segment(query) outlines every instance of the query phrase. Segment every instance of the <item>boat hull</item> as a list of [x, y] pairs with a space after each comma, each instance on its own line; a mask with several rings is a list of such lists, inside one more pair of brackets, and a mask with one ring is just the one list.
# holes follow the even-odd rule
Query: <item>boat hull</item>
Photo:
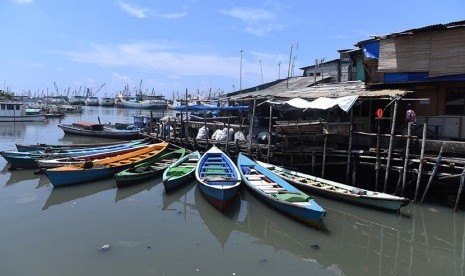
[[336, 182], [283, 168], [262, 162], [257, 162], [260, 164], [287, 181], [299, 189], [306, 192], [323, 196], [333, 199], [346, 202], [351, 204], [374, 208], [389, 211], [399, 211], [401, 207], [408, 205], [410, 201], [409, 199], [402, 197], [395, 196], [383, 193], [360, 189], [355, 187]]
[[126, 169], [114, 175], [116, 182], [116, 186], [120, 188], [141, 183], [142, 182], [147, 181], [162, 174], [163, 174], [164, 170], [185, 154], [185, 149], [181, 149], [171, 152], [165, 153], [147, 162], [143, 162], [135, 166]]
[[256, 196], [266, 203], [285, 214], [299, 221], [309, 225], [319, 227], [326, 213], [326, 211], [307, 195], [267, 169], [261, 166], [254, 161], [242, 154], [239, 154], [237, 163], [243, 180], [249, 190]]
[[71, 185], [85, 182], [89, 182], [101, 179], [112, 177], [116, 173], [130, 166], [131, 165], [127, 165], [114, 168], [97, 168], [89, 170], [60, 171], [47, 170], [46, 173], [51, 182], [54, 187], [59, 187]]
[[21, 116], [0, 116], [0, 123], [13, 122], [41, 122], [46, 121], [47, 118], [43, 115], [25, 115]]
[[223, 152], [214, 146], [204, 153], [197, 164], [195, 171], [195, 175], [200, 189], [208, 201], [214, 206], [221, 211], [225, 211], [235, 199], [240, 187], [241, 181], [241, 177], [237, 168], [230, 158]]
[[138, 129], [128, 130], [120, 130], [105, 128], [102, 130], [89, 130], [71, 126], [72, 125], [58, 125], [64, 132], [66, 134], [86, 136], [95, 137], [106, 138], [126, 140], [132, 140], [140, 138], [140, 132]]
[[193, 179], [196, 165], [200, 158], [200, 152], [196, 151], [181, 158], [166, 169], [163, 174], [163, 184], [166, 191], [169, 191], [175, 189]]

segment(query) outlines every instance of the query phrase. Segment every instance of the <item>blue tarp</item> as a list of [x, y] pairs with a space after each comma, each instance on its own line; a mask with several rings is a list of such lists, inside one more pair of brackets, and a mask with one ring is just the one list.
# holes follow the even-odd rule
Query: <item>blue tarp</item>
[[424, 81], [428, 80], [429, 73], [425, 72], [415, 72], [413, 73], [385, 73], [384, 76], [384, 82], [387, 83], [407, 82], [412, 81]]
[[[189, 111], [220, 111], [224, 110], [228, 111], [235, 110], [249, 110], [250, 107], [248, 106], [211, 106], [195, 105], [191, 105], [193, 106], [188, 106], [187, 109]], [[186, 106], [176, 106], [175, 109], [177, 111], [184, 111], [186, 110]]]
[[380, 43], [379, 41], [372, 41], [370, 42], [364, 43], [362, 47], [364, 55], [364, 56], [370, 58], [379, 59], [379, 55]]

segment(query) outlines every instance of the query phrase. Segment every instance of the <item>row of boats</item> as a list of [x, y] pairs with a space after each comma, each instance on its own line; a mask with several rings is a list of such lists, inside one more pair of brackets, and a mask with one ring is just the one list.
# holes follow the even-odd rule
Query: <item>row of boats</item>
[[16, 145], [17, 151], [4, 151], [0, 153], [9, 163], [11, 168], [39, 169], [35, 173], [45, 173], [54, 187], [58, 187], [91, 182], [100, 179], [114, 177], [117, 188], [152, 180], [157, 176], [162, 175], [165, 191], [171, 191], [189, 182], [195, 177], [201, 192], [210, 203], [221, 211], [227, 210], [236, 199], [242, 183], [258, 197], [276, 209], [306, 224], [317, 226], [321, 224], [326, 212], [310, 195], [314, 193], [356, 204], [392, 211], [396, 211], [409, 203], [408, 199], [387, 194], [360, 189], [340, 183], [331, 181], [255, 160], [240, 152], [235, 163], [226, 153], [214, 145], [202, 155], [199, 151], [189, 152], [183, 148], [177, 148], [168, 142], [154, 143], [146, 138], [129, 142], [121, 142], [101, 144], [49, 145], [42, 144], [32, 145]]

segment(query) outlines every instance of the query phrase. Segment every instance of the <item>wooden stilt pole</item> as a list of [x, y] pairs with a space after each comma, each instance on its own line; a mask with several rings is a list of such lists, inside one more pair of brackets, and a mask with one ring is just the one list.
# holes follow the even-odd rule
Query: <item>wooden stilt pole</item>
[[346, 176], [346, 183], [349, 184], [350, 170], [351, 166], [352, 150], [353, 130], [353, 108], [351, 108], [350, 113], [350, 121], [349, 132], [348, 151], [347, 159]]
[[228, 114], [227, 125], [227, 135], [225, 147], [225, 152], [228, 153], [229, 140], [230, 134], [230, 113]]
[[325, 135], [324, 140], [323, 153], [322, 166], [321, 177], [324, 178], [325, 174], [325, 170], [326, 156], [327, 140], [328, 135]]
[[412, 123], [410, 122], [408, 122], [408, 129], [407, 133], [408, 137], [407, 137], [405, 153], [404, 163], [402, 181], [401, 195], [403, 198], [404, 194], [405, 186], [406, 182], [407, 170], [409, 159], [410, 144], [411, 138], [411, 131]]
[[385, 175], [384, 186], [383, 192], [386, 192], [389, 179], [389, 176], [391, 164], [391, 160], [395, 135], [395, 127], [397, 112], [398, 103], [397, 98], [394, 102], [394, 106], [392, 118], [391, 127], [390, 139], [389, 146]]
[[187, 100], [188, 96], [188, 92], [187, 88], [185, 93], [186, 99], [186, 117], [185, 134], [185, 138], [186, 138], [185, 142], [185, 146], [186, 148], [189, 143], [189, 121], [188, 108], [188, 104]]
[[206, 133], [206, 149], [210, 148], [209, 147], [209, 131], [207, 125], [206, 119], [206, 115], [204, 112], [203, 116], [204, 114], [204, 126]]
[[269, 163], [270, 156], [271, 140], [272, 136], [271, 138], [272, 119], [272, 114], [273, 108], [271, 104], [270, 103], [269, 120], [268, 137], [268, 142], [266, 162]]
[[465, 181], [465, 165], [464, 168], [461, 174], [460, 180], [460, 184], [458, 192], [456, 198], [455, 206], [454, 207], [454, 211], [457, 211], [460, 201], [461, 193], [462, 195], [463, 188]]
[[181, 119], [180, 117], [181, 122], [179, 134], [180, 140], [180, 145], [184, 144], [183, 143], [183, 135], [182, 135], [185, 128], [184, 129], [183, 113], [181, 110]]
[[440, 149], [440, 151], [437, 157], [433, 170], [426, 187], [422, 197], [421, 200], [421, 204], [423, 204], [424, 200], [432, 182], [436, 174], [442, 158], [443, 148], [443, 144]]
[[253, 155], [252, 154], [252, 139], [253, 133], [254, 121], [256, 106], [256, 98], [254, 98], [253, 103], [253, 108], [252, 115], [250, 119], [249, 126], [249, 135], [248, 152], [249, 156]]
[[377, 134], [376, 151], [376, 155], [375, 174], [375, 191], [378, 191], [379, 186], [379, 182], [380, 164], [380, 120], [378, 119], [376, 120], [377, 124]]
[[417, 178], [415, 191], [414, 200], [415, 204], [417, 202], [418, 194], [421, 181], [423, 166], [424, 161], [424, 157], [426, 141], [427, 128], [427, 124], [426, 121], [423, 125], [423, 132], [421, 148], [420, 159], [420, 163], [419, 165]]

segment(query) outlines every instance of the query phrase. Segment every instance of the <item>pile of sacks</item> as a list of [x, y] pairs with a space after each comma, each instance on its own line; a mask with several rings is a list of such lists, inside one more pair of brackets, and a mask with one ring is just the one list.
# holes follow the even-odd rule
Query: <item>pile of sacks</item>
[[[229, 128], [229, 132], [227, 127], [226, 127], [222, 129], [217, 129], [213, 134], [211, 138], [212, 140], [221, 141], [233, 141], [237, 140], [242, 141], [246, 140], [245, 135], [239, 130], [235, 132], [233, 128]], [[196, 139], [206, 139], [208, 135], [209, 129], [204, 126], [203, 126], [199, 128], [199, 130]]]

